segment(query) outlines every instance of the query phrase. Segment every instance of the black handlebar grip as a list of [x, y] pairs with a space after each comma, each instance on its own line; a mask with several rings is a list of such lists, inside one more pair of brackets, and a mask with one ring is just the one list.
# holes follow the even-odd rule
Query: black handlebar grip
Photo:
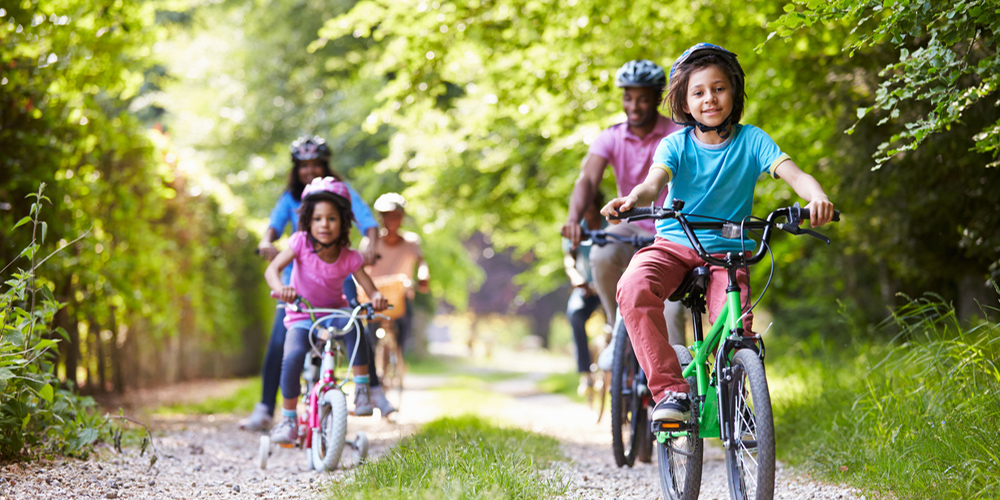
[[653, 213], [653, 207], [644, 206], [642, 207], [636, 207], [630, 210], [622, 212], [621, 211], [617, 217], [613, 216], [609, 218], [613, 219], [625, 219], [631, 217], [643, 215], [649, 215]]
[[[803, 208], [799, 209], [799, 218], [807, 220], [810, 219], [810, 213], [807, 208], [803, 207]], [[840, 221], [840, 210], [835, 210], [831, 221], [836, 222]]]

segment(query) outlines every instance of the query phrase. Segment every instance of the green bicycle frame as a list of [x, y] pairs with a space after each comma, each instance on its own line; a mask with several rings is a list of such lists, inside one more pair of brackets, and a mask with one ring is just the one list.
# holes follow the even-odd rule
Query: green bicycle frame
[[[683, 371], [683, 377], [687, 378], [694, 374], [697, 382], [697, 394], [702, 400], [698, 415], [698, 433], [700, 438], [721, 438], [720, 429], [717, 390], [717, 381], [714, 385], [709, 377], [708, 358], [713, 353], [720, 357], [719, 346], [724, 336], [723, 332], [733, 332], [737, 330], [742, 308], [741, 303], [740, 290], [727, 291], [727, 299], [725, 307], [720, 311], [719, 315], [704, 340], [696, 339], [691, 348], [693, 352], [693, 360]], [[688, 431], [679, 432], [658, 432], [656, 437], [659, 443], [664, 444], [667, 439], [681, 435], [686, 435]]]

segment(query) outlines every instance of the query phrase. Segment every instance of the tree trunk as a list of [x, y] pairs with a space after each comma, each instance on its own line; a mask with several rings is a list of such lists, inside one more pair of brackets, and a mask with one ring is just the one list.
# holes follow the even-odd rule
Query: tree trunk
[[123, 394], [123, 375], [121, 351], [124, 350], [124, 346], [120, 339], [116, 315], [116, 309], [113, 305], [109, 311], [109, 324], [112, 334], [111, 353], [110, 351], [113, 390], [118, 394]]
[[94, 339], [95, 347], [97, 379], [98, 387], [97, 392], [107, 392], [106, 369], [106, 364], [104, 354], [104, 342], [101, 336], [101, 327], [92, 314], [87, 318], [91, 326]]

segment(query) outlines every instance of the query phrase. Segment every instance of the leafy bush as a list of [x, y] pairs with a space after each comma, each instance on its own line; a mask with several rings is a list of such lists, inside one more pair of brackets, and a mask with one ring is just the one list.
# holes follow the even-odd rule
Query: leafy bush
[[[1000, 414], [1000, 371], [995, 361], [1000, 358], [1000, 324], [986, 320], [972, 326], [960, 324], [953, 309], [935, 297], [913, 300], [896, 311], [882, 326], [899, 332], [894, 342], [879, 346], [863, 340], [852, 349], [811, 358], [807, 367], [799, 373], [798, 398], [786, 398], [775, 404], [779, 438], [784, 438], [785, 457], [866, 489], [895, 494], [899, 498], [988, 498], [1000, 491], [1000, 456], [996, 451], [993, 436]], [[782, 355], [780, 364], [802, 362]], [[778, 371], [793, 372], [782, 366]]]
[[26, 258], [30, 264], [27, 270], [18, 268], [0, 289], [0, 380], [0, 460], [46, 452], [84, 456], [99, 436], [105, 420], [95, 409], [93, 398], [78, 396], [69, 389], [61, 388], [55, 372], [57, 356], [53, 348], [67, 334], [61, 329], [51, 329], [53, 316], [62, 306], [53, 296], [48, 284], [35, 275], [36, 269], [48, 258], [37, 260], [36, 253], [46, 238], [47, 226], [39, 217], [43, 201], [50, 201], [43, 194], [44, 183], [37, 193], [29, 195], [35, 199], [29, 215], [21, 219], [14, 227], [26, 226], [32, 230], [31, 244], [23, 250], [18, 258]]

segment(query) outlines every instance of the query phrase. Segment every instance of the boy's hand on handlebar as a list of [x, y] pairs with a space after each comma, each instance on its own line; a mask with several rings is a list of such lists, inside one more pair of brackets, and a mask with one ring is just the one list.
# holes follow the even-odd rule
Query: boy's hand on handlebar
[[370, 298], [370, 301], [375, 311], [382, 311], [388, 308], [388, 301], [380, 292], [376, 291]]
[[616, 217], [620, 215], [620, 213], [633, 209], [638, 201], [636, 197], [630, 195], [628, 196], [613, 199], [606, 204], [601, 210], [601, 214], [612, 224], [617, 224], [621, 222], [619, 219], [614, 219], [611, 217]]
[[294, 302], [297, 296], [297, 294], [294, 288], [290, 286], [284, 286], [279, 289], [272, 289], [271, 296], [275, 298], [279, 299], [284, 302]]
[[811, 227], [816, 227], [821, 226], [831, 221], [834, 215], [834, 207], [828, 198], [823, 197], [812, 200], [805, 208], [809, 209], [810, 223]]

